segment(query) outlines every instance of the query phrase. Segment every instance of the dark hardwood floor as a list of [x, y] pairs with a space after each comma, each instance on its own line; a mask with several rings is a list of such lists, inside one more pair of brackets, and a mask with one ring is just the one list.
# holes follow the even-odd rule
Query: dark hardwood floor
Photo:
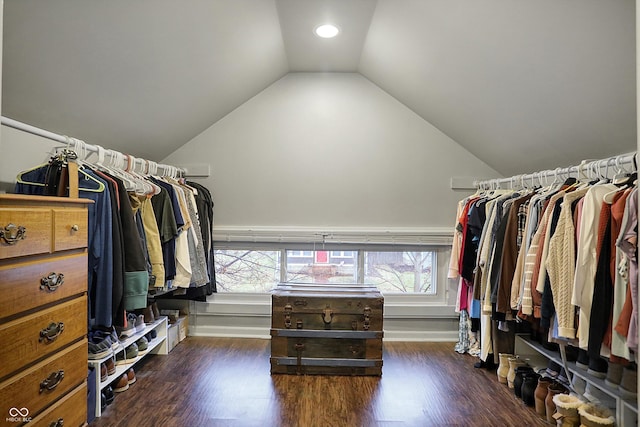
[[484, 427], [549, 426], [542, 418], [516, 398], [511, 390], [498, 382], [495, 371], [474, 368], [472, 356], [456, 354], [453, 343], [421, 343], [389, 342], [384, 344], [383, 377], [358, 377], [269, 375], [269, 340], [189, 337], [178, 345], [168, 356], [150, 356], [136, 369], [137, 381], [127, 391], [117, 394], [114, 402], [89, 427], [157, 427], [321, 427], [477, 426]]

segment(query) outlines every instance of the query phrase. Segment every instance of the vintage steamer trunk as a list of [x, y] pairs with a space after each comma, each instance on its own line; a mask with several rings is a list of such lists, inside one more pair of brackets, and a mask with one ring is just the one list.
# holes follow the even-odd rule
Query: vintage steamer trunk
[[380, 376], [382, 369], [383, 297], [376, 287], [354, 284], [341, 285], [280, 283], [272, 293], [271, 358], [271, 373], [301, 374], [350, 375], [367, 375]]

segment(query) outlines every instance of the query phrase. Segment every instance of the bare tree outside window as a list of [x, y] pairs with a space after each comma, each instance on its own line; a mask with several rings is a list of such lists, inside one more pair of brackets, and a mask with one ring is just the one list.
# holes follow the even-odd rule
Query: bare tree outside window
[[229, 250], [215, 250], [215, 264], [217, 288], [219, 292], [270, 292], [280, 280], [280, 251]]
[[433, 284], [433, 263], [434, 259], [433, 252], [365, 252], [365, 283], [376, 285], [382, 292], [391, 292], [435, 294], [436, 290]]

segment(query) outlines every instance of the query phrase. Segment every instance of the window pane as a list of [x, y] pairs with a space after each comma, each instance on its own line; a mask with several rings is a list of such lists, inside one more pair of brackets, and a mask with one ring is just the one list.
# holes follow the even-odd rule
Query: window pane
[[357, 251], [287, 251], [287, 276], [286, 280], [290, 282], [313, 283], [355, 283], [357, 270], [356, 265]]
[[433, 252], [365, 252], [365, 273], [364, 282], [368, 284], [374, 284], [383, 292], [413, 292], [427, 294], [436, 294], [433, 278], [435, 257]]
[[218, 292], [269, 292], [280, 280], [280, 251], [256, 250], [216, 250], [214, 255], [217, 287]]

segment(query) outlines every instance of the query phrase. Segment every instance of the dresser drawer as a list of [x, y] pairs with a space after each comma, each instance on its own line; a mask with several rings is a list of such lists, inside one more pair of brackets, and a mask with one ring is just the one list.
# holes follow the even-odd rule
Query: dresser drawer
[[0, 207], [0, 231], [3, 235], [0, 239], [0, 259], [36, 254], [49, 253], [52, 247], [51, 236], [52, 218], [50, 209], [26, 208], [14, 208]]
[[54, 250], [58, 251], [70, 249], [86, 247], [88, 236], [88, 214], [86, 209], [54, 209], [54, 223], [53, 227], [54, 233]]
[[[20, 368], [45, 357], [86, 335], [87, 329], [87, 299], [85, 294], [80, 297], [0, 325], [0, 361], [0, 378], [4, 378]], [[54, 329], [48, 330], [50, 325], [62, 327], [62, 331]], [[58, 337], [54, 335], [59, 332]]]
[[0, 319], [5, 318], [24, 311], [65, 298], [80, 294], [87, 291], [87, 253], [53, 257], [45, 261], [37, 261], [17, 262], [0, 266], [0, 313]]
[[41, 414], [32, 419], [27, 425], [31, 427], [78, 427], [86, 424], [87, 418], [87, 387], [85, 382], [70, 393], [66, 395], [53, 405]]
[[0, 384], [0, 414], [8, 414], [11, 408], [27, 408], [31, 414], [37, 414], [51, 404], [57, 401], [62, 396], [85, 381], [87, 374], [87, 341], [83, 340], [57, 353], [53, 356], [37, 364]]

